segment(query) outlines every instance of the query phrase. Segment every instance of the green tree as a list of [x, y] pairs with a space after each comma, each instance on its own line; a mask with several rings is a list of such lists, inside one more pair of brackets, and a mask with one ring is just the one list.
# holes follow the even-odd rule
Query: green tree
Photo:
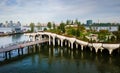
[[34, 23], [30, 23], [31, 32], [35, 32], [34, 31], [35, 24]]
[[120, 44], [120, 31], [114, 31], [113, 33], [117, 38], [117, 42], [119, 42]]
[[68, 35], [71, 35], [76, 36], [76, 32], [75, 28], [71, 27], [69, 27], [66, 31]]
[[79, 37], [80, 35], [80, 29], [77, 29], [76, 32], [76, 36]]
[[54, 30], [56, 26], [54, 22], [53, 24], [53, 28]]
[[62, 31], [60, 32], [65, 33], [65, 23], [61, 22], [59, 27], [58, 28]]
[[81, 22], [77, 22], [77, 27], [80, 28], [81, 24]]
[[120, 24], [118, 27], [118, 31], [120, 31]]
[[76, 35], [78, 38], [80, 35], [80, 29], [81, 23], [79, 22], [77, 22], [77, 26]]
[[110, 34], [108, 30], [100, 30], [99, 33], [100, 34], [104, 35], [109, 34]]
[[67, 20], [66, 23], [66, 25], [70, 25], [70, 20]]
[[44, 31], [48, 30], [46, 29], [48, 28], [44, 28]]
[[79, 21], [76, 19], [74, 23], [75, 24], [79, 24]]
[[99, 34], [98, 38], [101, 40], [105, 40], [106, 39], [106, 35], [109, 35], [111, 33], [107, 30], [101, 30], [97, 33]]
[[74, 23], [72, 19], [71, 24], [72, 26]]
[[48, 22], [47, 26], [50, 30], [52, 26], [51, 22]]

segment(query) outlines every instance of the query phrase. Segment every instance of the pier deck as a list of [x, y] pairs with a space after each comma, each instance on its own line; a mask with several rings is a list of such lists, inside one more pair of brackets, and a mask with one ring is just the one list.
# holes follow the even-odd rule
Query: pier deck
[[17, 44], [13, 45], [10, 45], [6, 47], [2, 48], [0, 48], [0, 53], [6, 52], [19, 49], [29, 46], [42, 43], [47, 42], [49, 41], [46, 39], [43, 40], [31, 41]]

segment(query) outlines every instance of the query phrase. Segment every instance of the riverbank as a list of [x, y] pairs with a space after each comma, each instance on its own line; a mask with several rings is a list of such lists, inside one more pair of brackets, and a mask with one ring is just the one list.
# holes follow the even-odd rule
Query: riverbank
[[7, 36], [9, 36], [19, 34], [29, 33], [31, 32], [20, 32], [18, 33], [6, 33], [0, 34], [0, 37]]

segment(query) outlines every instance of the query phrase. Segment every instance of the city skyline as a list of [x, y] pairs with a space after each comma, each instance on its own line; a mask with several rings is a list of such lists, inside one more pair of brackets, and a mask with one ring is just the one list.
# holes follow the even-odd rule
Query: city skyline
[[60, 23], [62, 21], [66, 21], [67, 19], [72, 20], [78, 19], [79, 20], [83, 23], [86, 23], [86, 20], [93, 20], [95, 22], [103, 22], [120, 23], [120, 0], [99, 0], [73, 0], [75, 1], [67, 0], [0, 0], [0, 22], [10, 21], [11, 20], [16, 22], [19, 21], [23, 24], [30, 24], [28, 23], [32, 22], [39, 23], [37, 22], [46, 23], [49, 21], [54, 21], [56, 23]]

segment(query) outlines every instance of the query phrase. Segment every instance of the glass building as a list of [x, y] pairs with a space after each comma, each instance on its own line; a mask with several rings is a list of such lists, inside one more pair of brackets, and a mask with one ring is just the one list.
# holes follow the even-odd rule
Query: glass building
[[92, 20], [87, 20], [86, 25], [91, 25], [92, 24]]

